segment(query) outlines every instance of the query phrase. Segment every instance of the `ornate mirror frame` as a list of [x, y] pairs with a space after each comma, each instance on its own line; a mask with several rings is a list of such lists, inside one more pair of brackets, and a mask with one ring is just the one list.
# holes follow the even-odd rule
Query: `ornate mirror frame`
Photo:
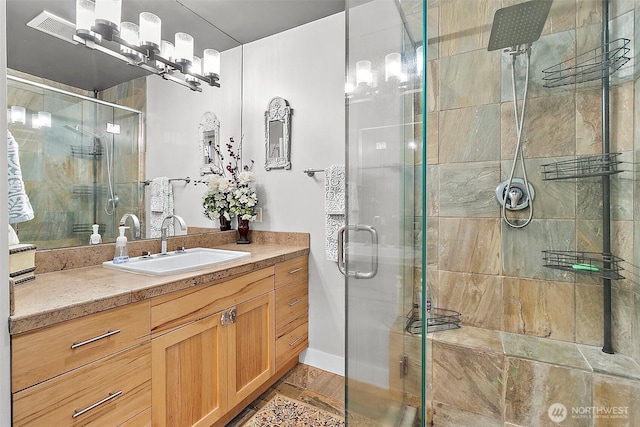
[[291, 125], [290, 118], [293, 112], [289, 105], [288, 101], [280, 97], [275, 97], [269, 102], [267, 111], [265, 113], [265, 169], [268, 171], [272, 169], [291, 169], [290, 154], [291, 141], [290, 138]]
[[205, 112], [202, 116], [198, 127], [199, 141], [199, 151], [201, 159], [200, 175], [211, 174], [222, 174], [224, 166], [220, 153], [220, 122], [214, 113], [210, 112]]

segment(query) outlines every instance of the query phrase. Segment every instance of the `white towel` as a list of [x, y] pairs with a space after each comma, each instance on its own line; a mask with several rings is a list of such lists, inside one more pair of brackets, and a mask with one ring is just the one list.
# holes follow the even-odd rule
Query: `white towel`
[[8, 163], [8, 201], [9, 223], [17, 223], [27, 221], [34, 218], [34, 212], [27, 195], [22, 177], [19, 156], [19, 148], [18, 144], [10, 132], [7, 130], [7, 135], [8, 145], [7, 149]]
[[[168, 216], [174, 214], [174, 205], [172, 185], [167, 177], [159, 177], [152, 180], [150, 187], [150, 213], [149, 218], [150, 222], [149, 233], [149, 238], [156, 238], [161, 236], [161, 228], [163, 220]], [[173, 220], [168, 223], [168, 235], [173, 235], [174, 231]]]
[[345, 224], [345, 169], [344, 165], [333, 165], [325, 169], [325, 250], [327, 260], [333, 261], [337, 261], [338, 249], [338, 229]]
[[328, 215], [345, 215], [345, 169], [344, 165], [333, 165], [325, 169], [325, 213]]

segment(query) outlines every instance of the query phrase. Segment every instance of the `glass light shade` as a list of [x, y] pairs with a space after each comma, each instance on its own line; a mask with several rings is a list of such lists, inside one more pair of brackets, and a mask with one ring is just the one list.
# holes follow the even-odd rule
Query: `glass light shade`
[[52, 122], [51, 117], [51, 113], [45, 111], [42, 111], [38, 112], [38, 120], [41, 127], [49, 127], [50, 129]]
[[119, 29], [121, 18], [122, 0], [96, 0], [95, 9], [95, 17], [96, 21], [103, 21], [108, 24], [115, 29]]
[[139, 46], [139, 27], [137, 24], [130, 22], [121, 22], [121, 32], [120, 37], [128, 43], [135, 46]]
[[[161, 43], [160, 56], [166, 60], [173, 61], [174, 53], [174, 45], [170, 42], [162, 39]], [[159, 61], [156, 61], [156, 67], [161, 70], [163, 70], [166, 68], [165, 64]]]
[[416, 64], [417, 74], [421, 75], [423, 71], [424, 57], [424, 46], [419, 46], [416, 50]]
[[140, 46], [149, 49], [155, 50], [156, 52], [160, 50], [161, 44], [161, 19], [157, 16], [148, 12], [143, 12], [139, 14], [139, 38]]
[[87, 34], [91, 32], [91, 28], [95, 22], [95, 2], [91, 0], [76, 0], [76, 33]]
[[388, 81], [391, 79], [400, 79], [402, 71], [401, 53], [391, 53], [385, 56], [385, 70], [386, 80]]
[[26, 111], [24, 107], [16, 106], [11, 106], [10, 109], [11, 113], [10, 114], [10, 122], [13, 123], [20, 123], [25, 124], [26, 122]]
[[32, 116], [31, 125], [33, 129], [38, 129], [41, 127], [41, 123], [39, 119], [38, 114], [32, 114]]
[[367, 85], [371, 85], [372, 83], [371, 62], [367, 60], [363, 60], [356, 62], [356, 84], [358, 85], [363, 84]]
[[207, 77], [220, 74], [220, 54], [217, 50], [213, 49], [205, 49], [203, 53], [203, 67], [202, 71], [203, 75]]
[[193, 37], [187, 33], [179, 32], [175, 34], [175, 62], [183, 64], [189, 64], [193, 61], [194, 41]]
[[351, 78], [347, 78], [345, 82], [345, 94], [349, 95], [353, 93], [355, 89], [354, 84], [353, 86], [352, 80]]
[[[192, 64], [187, 67], [188, 72], [190, 73], [202, 75], [202, 59], [194, 55]], [[185, 80], [189, 82], [198, 83], [199, 81], [197, 78], [190, 75], [186, 75]]]

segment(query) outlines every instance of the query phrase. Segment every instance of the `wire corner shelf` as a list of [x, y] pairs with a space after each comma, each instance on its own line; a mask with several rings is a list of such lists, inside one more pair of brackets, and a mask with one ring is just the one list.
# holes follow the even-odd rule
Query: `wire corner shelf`
[[601, 46], [546, 69], [542, 70], [543, 75], [544, 87], [549, 88], [557, 87], [572, 84], [588, 82], [612, 75], [616, 71], [626, 64], [630, 59], [629, 55], [630, 51], [629, 44], [631, 40], [624, 38], [619, 38], [610, 42], [605, 46]]
[[[461, 317], [461, 313], [453, 310], [438, 308], [435, 307], [426, 313], [426, 321], [427, 333], [436, 332], [460, 328]], [[405, 329], [407, 332], [413, 335], [420, 335], [422, 332], [422, 320], [414, 315], [412, 311], [407, 317], [407, 323]]]
[[617, 174], [624, 171], [618, 169], [618, 165], [624, 163], [617, 159], [622, 153], [607, 153], [605, 154], [581, 156], [568, 160], [541, 165], [542, 180], [558, 180], [576, 178], [593, 177]]
[[547, 250], [542, 252], [544, 261], [543, 266], [549, 268], [572, 272], [580, 274], [600, 277], [606, 279], [615, 280], [624, 279], [620, 272], [625, 269], [620, 265], [624, 260], [614, 255], [595, 252], [569, 251], [561, 251]]

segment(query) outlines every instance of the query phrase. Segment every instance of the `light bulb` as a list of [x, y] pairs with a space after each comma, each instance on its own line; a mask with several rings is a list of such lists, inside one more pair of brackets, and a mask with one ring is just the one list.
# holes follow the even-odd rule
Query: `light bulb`
[[76, 0], [76, 35], [84, 39], [95, 39], [95, 34], [91, 29], [95, 22], [95, 2], [92, 0]]
[[120, 29], [122, 0], [96, 0], [95, 7], [95, 24], [96, 30], [106, 38], [110, 40], [113, 33], [118, 33]]
[[161, 42], [161, 19], [157, 16], [148, 12], [143, 12], [139, 14], [139, 42], [141, 47], [156, 52], [160, 52]]
[[395, 79], [400, 80], [402, 72], [401, 53], [391, 53], [385, 56], [385, 67], [386, 81], [389, 81], [391, 79]]
[[[139, 27], [137, 24], [130, 22], [122, 22], [120, 28], [121, 34], [121, 38], [126, 42], [131, 45], [135, 46], [139, 46]], [[120, 50], [123, 55], [132, 58], [136, 58], [140, 55], [138, 52], [124, 45], [120, 45]]]
[[372, 83], [371, 62], [367, 60], [362, 60], [357, 62], [356, 63], [356, 83], [358, 86], [362, 84], [370, 86]]
[[186, 33], [179, 32], [175, 34], [175, 62], [180, 64], [187, 65], [191, 64], [193, 60], [194, 40], [192, 36]]
[[208, 77], [214, 76], [219, 76], [220, 72], [220, 54], [217, 50], [213, 49], [205, 49], [203, 53], [203, 76]]
[[11, 110], [10, 117], [10, 122], [13, 123], [20, 123], [25, 124], [26, 122], [26, 110], [24, 107], [16, 106], [11, 106], [10, 109]]
[[[162, 39], [161, 44], [160, 56], [165, 59], [169, 61], [173, 61], [174, 53], [174, 45], [170, 42]], [[161, 70], [163, 70], [166, 68], [165, 64], [160, 61], [156, 61], [156, 67]]]

